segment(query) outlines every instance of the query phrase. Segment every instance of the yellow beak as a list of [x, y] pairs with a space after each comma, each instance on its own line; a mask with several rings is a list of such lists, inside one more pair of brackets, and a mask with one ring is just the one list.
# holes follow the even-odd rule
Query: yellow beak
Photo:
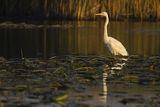
[[99, 15], [104, 16], [100, 13], [95, 14], [96, 16]]

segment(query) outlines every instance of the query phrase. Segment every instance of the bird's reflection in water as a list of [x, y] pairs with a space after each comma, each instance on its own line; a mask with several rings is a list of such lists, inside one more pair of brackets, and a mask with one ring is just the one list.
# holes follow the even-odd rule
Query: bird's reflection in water
[[126, 57], [122, 57], [120, 58], [116, 58], [115, 63], [114, 61], [113, 65], [111, 65], [108, 72], [110, 72], [108, 73], [112, 75], [115, 74], [115, 71], [121, 71], [122, 70], [124, 66], [126, 66], [127, 61], [128, 63], [128, 58]]
[[108, 67], [110, 66], [106, 64], [105, 66], [104, 64], [103, 73], [103, 101], [106, 107], [107, 103], [108, 98], [107, 100], [108, 90], [108, 86], [107, 82], [108, 76], [114, 75], [116, 70], [122, 70], [123, 68], [126, 64], [126, 62], [129, 60], [126, 58], [122, 58], [120, 59], [118, 60], [120, 61], [116, 61], [113, 65], [114, 66]]
[[109, 66], [108, 65], [104, 65], [103, 72], [103, 82], [102, 80], [103, 84], [103, 99], [102, 97], [103, 101], [102, 101], [105, 107], [107, 104], [107, 94], [108, 92], [107, 81], [109, 70]]
[[108, 89], [107, 91], [107, 85], [106, 80], [108, 76], [107, 72], [104, 72], [103, 75], [103, 101], [106, 106], [107, 102], [107, 93]]

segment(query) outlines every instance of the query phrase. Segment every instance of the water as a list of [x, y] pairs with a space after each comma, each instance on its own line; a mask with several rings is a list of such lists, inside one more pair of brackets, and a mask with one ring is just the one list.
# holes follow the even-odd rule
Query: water
[[[104, 21], [82, 21], [78, 22], [70, 21], [58, 21], [54, 22], [46, 22], [42, 23], [36, 22], [29, 24], [23, 23], [16, 23], [16, 24], [9, 22], [0, 24], [0, 57], [0, 69], [0, 106], [5, 107], [18, 107], [22, 106], [29, 107], [93, 107], [136, 107], [134, 106], [143, 107], [158, 107], [160, 104], [160, 71], [160, 57], [158, 56], [160, 52], [160, 38], [159, 34], [160, 23], [150, 23], [146, 22], [142, 23], [134, 22], [110, 22], [108, 28], [108, 33], [123, 43], [130, 55], [128, 61], [125, 61], [121, 59], [115, 59], [111, 57], [103, 42], [103, 29]], [[118, 65], [125, 63], [123, 68]], [[20, 59], [11, 59], [17, 57]], [[25, 59], [21, 59], [20, 57], [25, 57]], [[8, 60], [4, 59], [3, 57], [7, 58]], [[42, 59], [47, 58], [49, 59]]]
[[115, 63], [119, 63], [122, 61], [119, 59], [117, 60], [110, 58], [102, 56], [79, 56], [69, 55], [67, 56], [57, 56], [47, 60], [42, 59], [38, 59], [28, 58], [24, 60], [18, 59], [11, 59], [7, 61], [0, 60], [0, 103], [1, 107], [65, 107], [116, 107], [159, 107], [160, 103], [160, 66], [159, 57], [151, 57], [144, 60], [142, 57], [132, 56], [127, 63], [127, 65], [122, 69], [116, 69]]
[[[4, 56], [9, 58], [16, 57], [21, 57], [22, 55], [25, 57], [51, 57], [55, 55], [77, 54], [80, 55], [110, 55], [108, 51], [105, 47], [103, 41], [103, 31], [104, 21], [81, 21], [77, 22], [71, 21], [56, 21], [54, 22], [43, 22], [45, 23], [34, 22], [34, 24], [28, 24], [24, 23], [15, 25], [9, 23], [11, 27], [4, 27], [1, 23], [0, 34], [1, 34], [0, 39], [0, 56]], [[151, 22], [153, 23], [145, 22], [141, 23], [137, 22], [110, 22], [108, 28], [108, 34], [122, 42], [125, 47], [130, 55], [140, 55], [144, 56], [159, 55], [160, 51], [160, 35], [159, 37], [160, 29], [160, 23]], [[27, 22], [30, 23], [32, 22]]]

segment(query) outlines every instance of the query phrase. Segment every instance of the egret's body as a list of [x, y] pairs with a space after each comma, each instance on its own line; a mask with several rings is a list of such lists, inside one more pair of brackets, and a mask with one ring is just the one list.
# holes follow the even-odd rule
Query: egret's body
[[125, 48], [122, 44], [122, 43], [115, 39], [116, 38], [110, 37], [108, 36], [107, 27], [107, 26], [109, 22], [109, 18], [107, 12], [104, 12], [96, 14], [97, 15], [105, 16], [106, 17], [106, 21], [104, 27], [104, 42], [109, 50], [112, 54], [117, 56], [118, 55], [124, 56], [128, 56], [128, 54]]

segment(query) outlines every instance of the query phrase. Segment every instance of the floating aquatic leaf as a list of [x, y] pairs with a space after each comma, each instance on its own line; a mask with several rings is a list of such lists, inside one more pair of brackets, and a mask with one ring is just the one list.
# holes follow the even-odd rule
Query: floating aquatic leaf
[[15, 85], [15, 90], [18, 91], [24, 91], [28, 88], [27, 87], [26, 85], [17, 85], [16, 87]]
[[62, 87], [62, 85], [58, 82], [55, 81], [48, 86], [52, 89], [59, 89], [57, 88]]
[[34, 88], [31, 90], [34, 95], [46, 95], [44, 94], [50, 91], [50, 89], [46, 88]]
[[68, 94], [64, 94], [64, 95], [57, 96], [55, 99], [57, 102], [67, 100], [68, 96]]
[[134, 75], [124, 75], [126, 76], [122, 77], [122, 81], [123, 80], [127, 82], [129, 82], [138, 83], [139, 81], [139, 77]]

